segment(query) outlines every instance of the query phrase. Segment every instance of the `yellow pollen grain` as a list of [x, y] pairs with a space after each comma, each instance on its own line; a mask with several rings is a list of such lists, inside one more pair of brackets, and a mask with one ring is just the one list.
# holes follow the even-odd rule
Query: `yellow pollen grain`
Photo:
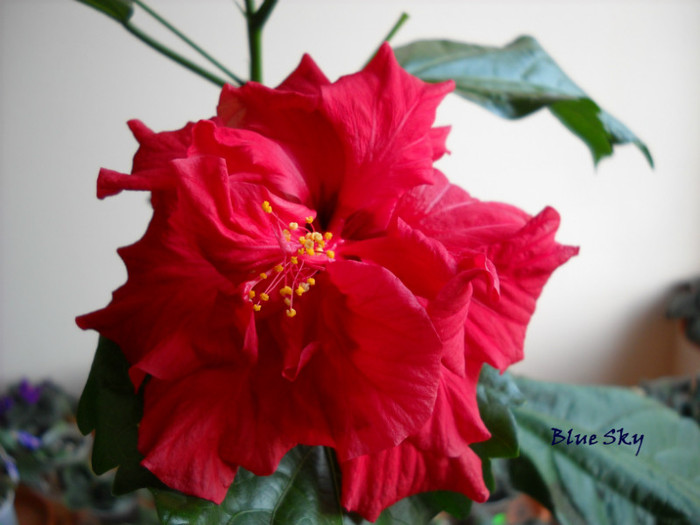
[[299, 255], [303, 255], [305, 251], [304, 248], [301, 248], [297, 250], [297, 251]]
[[259, 274], [259, 277], [264, 280], [265, 278], [266, 280], [268, 276], [267, 275], [265, 272], [263, 272]]
[[326, 232], [324, 235], [325, 240], [327, 240], [327, 241], [332, 239], [333, 235], [331, 232]]
[[315, 285], [316, 283], [315, 279], [313, 277], [309, 277], [306, 282], [311, 286]]
[[294, 264], [298, 264], [298, 258], [296, 256], [292, 256], [290, 259], [293, 265]]
[[270, 297], [269, 296], [268, 294], [263, 292], [263, 293], [260, 294], [260, 299], [263, 301], [268, 301]]
[[311, 256], [315, 255], [315, 252], [313, 248], [308, 248], [307, 247], [306, 252], [309, 256]]
[[289, 298], [285, 298], [284, 301], [284, 302], [286, 306], [290, 306], [291, 304], [291, 300]]
[[306, 292], [302, 285], [299, 285], [295, 291], [298, 296], [304, 295], [302, 294]]
[[283, 296], [291, 295], [293, 292], [291, 287], [289, 286], [285, 286], [280, 289], [280, 294]]
[[313, 250], [315, 244], [313, 240], [308, 239], [304, 242], [304, 246], [308, 251], [308, 249], [312, 249]]
[[257, 304], [253, 305], [253, 307], [254, 311], [259, 312], [261, 310], [261, 306], [260, 304]]
[[290, 222], [289, 225], [290, 230], [294, 231], [298, 229], [299, 227], [298, 223], [294, 222]]
[[274, 269], [277, 273], [279, 273], [283, 271], [283, 266], [280, 264], [279, 264], [275, 266]]
[[249, 298], [251, 299], [255, 297], [256, 296], [256, 292], [254, 290], [250, 290], [248, 294]]
[[293, 308], [288, 308], [290, 309], [286, 310], [286, 315], [291, 318], [295, 316], [296, 314], [296, 310]]
[[318, 232], [313, 232], [312, 237], [315, 242], [321, 242], [323, 239], [322, 235]]
[[270, 201], [264, 201], [262, 204], [262, 209], [267, 213], [272, 213], [272, 208], [269, 202]]
[[332, 250], [328, 250], [325, 252], [328, 257], [328, 258], [333, 259], [335, 258], [335, 252]]
[[306, 223], [309, 224], [313, 223], [314, 217], [312, 216], [307, 216], [305, 219]]

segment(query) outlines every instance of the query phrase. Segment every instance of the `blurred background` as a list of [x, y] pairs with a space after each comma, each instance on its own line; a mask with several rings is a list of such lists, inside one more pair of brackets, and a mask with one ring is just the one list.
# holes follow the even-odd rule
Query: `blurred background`
[[[653, 171], [633, 145], [621, 147], [595, 169], [587, 148], [546, 111], [518, 121], [506, 121], [452, 95], [439, 109], [438, 123], [453, 125], [448, 144], [452, 154], [438, 166], [476, 198], [512, 203], [533, 214], [550, 204], [563, 215], [558, 240], [581, 247], [580, 255], [556, 272], [542, 295], [528, 334], [525, 360], [513, 370], [535, 378], [569, 382], [634, 384], [641, 379], [697, 371], [700, 361], [681, 336], [677, 324], [664, 318], [665, 307], [677, 286], [700, 275], [700, 71], [700, 0], [689, 0], [369, 1], [281, 0], [265, 30], [265, 82], [277, 85], [308, 51], [331, 79], [359, 69], [403, 10], [412, 16], [393, 41], [397, 45], [424, 38], [445, 38], [500, 47], [522, 34], [531, 34], [599, 105], [621, 120], [650, 147], [657, 166]], [[83, 388], [98, 336], [75, 327], [74, 316], [106, 306], [112, 292], [127, 276], [115, 248], [137, 241], [151, 216], [146, 194], [131, 193], [98, 202], [94, 184], [100, 166], [128, 172], [136, 145], [124, 122], [137, 117], [156, 131], [171, 129], [214, 114], [219, 89], [141, 44], [107, 16], [71, 0], [0, 0], [0, 386], [21, 378], [50, 378], [75, 394]], [[242, 77], [248, 75], [244, 20], [232, 0], [150, 0], [149, 4]], [[161, 35], [145, 18], [142, 25]]]

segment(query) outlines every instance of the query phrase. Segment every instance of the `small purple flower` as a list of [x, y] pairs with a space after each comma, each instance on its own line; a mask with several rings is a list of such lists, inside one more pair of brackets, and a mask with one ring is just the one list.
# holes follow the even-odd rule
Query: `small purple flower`
[[41, 394], [42, 389], [41, 385], [34, 387], [27, 379], [23, 379], [19, 386], [19, 394], [27, 403], [31, 404], [35, 404], [39, 401]]
[[17, 431], [16, 435], [18, 443], [29, 450], [34, 451], [41, 447], [41, 439], [27, 432], [23, 431]]

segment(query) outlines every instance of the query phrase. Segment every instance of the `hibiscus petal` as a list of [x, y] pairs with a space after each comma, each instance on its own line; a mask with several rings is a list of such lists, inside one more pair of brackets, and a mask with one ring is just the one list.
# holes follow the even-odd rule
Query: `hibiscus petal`
[[501, 370], [523, 358], [523, 347], [527, 325], [535, 309], [536, 301], [544, 285], [554, 270], [578, 252], [578, 248], [560, 245], [553, 240], [559, 224], [559, 216], [555, 210], [547, 208], [531, 220], [513, 236], [490, 248], [490, 254], [498, 272], [500, 283], [500, 299], [496, 302], [490, 297], [485, 285], [481, 283], [474, 283], [474, 292], [465, 329], [467, 352], [470, 357], [482, 360]]
[[269, 475], [274, 471], [282, 457], [293, 445], [273, 429], [274, 422], [267, 419], [252, 394], [245, 370], [221, 367], [214, 369], [202, 369], [176, 382], [166, 382], [153, 379], [146, 386], [144, 402], [144, 416], [140, 425], [138, 448], [145, 457], [141, 463], [169, 486], [182, 492], [221, 503], [235, 475], [239, 464], [259, 475]]
[[[128, 268], [129, 277], [125, 285], [114, 292], [112, 300], [106, 308], [78, 317], [76, 321], [82, 329], [94, 329], [118, 344], [132, 365], [132, 379], [137, 387], [146, 372], [156, 377], [172, 379], [185, 375], [204, 362], [240, 362], [242, 356], [235, 350], [245, 348], [234, 324], [229, 332], [219, 331], [215, 323], [220, 302], [216, 298], [224, 291], [235, 292], [230, 283], [221, 277], [187, 240], [168, 230], [155, 226], [160, 220], [156, 218], [143, 238], [134, 245], [118, 250]], [[207, 354], [208, 342], [212, 330], [221, 336], [219, 344], [232, 348], [227, 355]], [[226, 310], [232, 319], [234, 314]], [[244, 353], [250, 355], [250, 349]]]
[[411, 228], [399, 218], [393, 229], [384, 236], [345, 244], [340, 251], [344, 257], [354, 256], [364, 260], [372, 261], [386, 268], [399, 278], [415, 295], [431, 299], [441, 290], [443, 285], [456, 272], [456, 262], [442, 244], [426, 236], [418, 230]]
[[[458, 260], [461, 270], [471, 269], [479, 257], [485, 257], [493, 266], [489, 279], [473, 281], [473, 293], [465, 326], [466, 356], [471, 359], [480, 359], [502, 370], [522, 358], [526, 328], [535, 308], [536, 300], [548, 278], [555, 269], [578, 252], [577, 248], [559, 245], [554, 238], [560, 219], [555, 210], [548, 208], [533, 218], [515, 207], [503, 204], [478, 201], [459, 188], [450, 184], [440, 172], [435, 171], [434, 184], [417, 187], [404, 196], [397, 208], [397, 215], [424, 234], [437, 240]], [[499, 291], [498, 298], [494, 295], [496, 283]]]
[[330, 84], [328, 79], [308, 54], [304, 54], [297, 68], [279, 85], [277, 89], [295, 92], [315, 94], [319, 92], [320, 86]]
[[201, 121], [194, 127], [192, 145], [189, 151], [191, 155], [213, 155], [225, 159], [230, 176], [238, 182], [248, 182], [262, 185], [275, 194], [301, 202], [309, 201], [309, 190], [307, 184], [294, 161], [279, 144], [257, 133], [251, 131], [219, 127], [209, 121]]
[[446, 368], [442, 368], [441, 379], [433, 412], [424, 427], [415, 435], [408, 439], [421, 450], [429, 451], [437, 455], [452, 457], [462, 456], [468, 449], [469, 445], [486, 440], [491, 436], [481, 419], [477, 402], [476, 390], [482, 363], [470, 361], [464, 375], [458, 375]]
[[301, 443], [334, 446], [340, 458], [344, 459], [395, 445], [420, 428], [431, 413], [435, 400], [439, 378], [441, 346], [425, 310], [399, 280], [385, 269], [373, 264], [339, 260], [328, 266], [327, 275], [309, 295], [320, 294], [317, 312], [306, 312], [307, 305], [299, 306], [300, 313], [291, 322], [304, 321], [305, 314], [316, 331], [321, 346], [298, 374], [293, 384], [286, 393], [278, 393], [278, 399], [289, 398], [290, 430]]
[[103, 168], [99, 172], [97, 183], [97, 197], [100, 199], [115, 195], [124, 190], [141, 191], [155, 191], [168, 189], [172, 189], [175, 182], [170, 169], [167, 167], [162, 169], [144, 170], [132, 175], [126, 174]]
[[414, 188], [403, 197], [397, 209], [397, 215], [411, 225], [421, 230], [427, 235], [440, 241], [453, 254], [466, 254], [482, 251], [484, 247], [514, 234], [529, 220], [530, 216], [516, 207], [501, 203], [479, 201], [457, 186], [450, 184], [441, 172], [435, 170], [433, 176], [433, 184], [424, 185]]
[[328, 222], [334, 212], [334, 206], [344, 173], [344, 155], [340, 139], [327, 119], [319, 112], [320, 96], [268, 88], [256, 83], [247, 83], [238, 89], [228, 85], [223, 88], [218, 108], [218, 115], [227, 126], [234, 128], [244, 128], [255, 132], [277, 143], [297, 165], [298, 172], [303, 175], [310, 192], [310, 201], [305, 203], [319, 213], [322, 228], [327, 229]]
[[342, 477], [342, 504], [348, 510], [357, 512], [370, 521], [376, 521], [383, 509], [404, 498], [424, 491], [447, 490], [462, 493], [474, 501], [483, 502], [488, 498], [488, 491], [482, 478], [481, 460], [474, 452], [467, 448], [462, 456], [449, 458], [418, 449], [410, 442], [406, 441], [395, 447], [370, 455], [366, 455], [341, 463]]
[[[396, 202], [403, 192], [414, 186], [430, 182], [432, 175], [433, 150], [435, 137], [430, 131], [434, 121], [437, 105], [454, 86], [452, 81], [435, 84], [428, 84], [407, 73], [399, 66], [388, 44], [384, 44], [363, 71], [343, 77], [333, 84], [321, 88], [323, 100], [322, 110], [343, 140], [345, 162], [343, 184], [340, 192], [335, 216], [337, 220], [348, 217], [360, 210], [369, 210], [377, 228], [385, 226]], [[355, 229], [369, 227], [354, 225]]]
[[187, 157], [187, 149], [191, 141], [193, 123], [189, 123], [180, 130], [155, 133], [138, 120], [132, 120], [127, 123], [140, 145], [138, 150], [134, 157], [132, 173], [164, 167], [171, 160]]

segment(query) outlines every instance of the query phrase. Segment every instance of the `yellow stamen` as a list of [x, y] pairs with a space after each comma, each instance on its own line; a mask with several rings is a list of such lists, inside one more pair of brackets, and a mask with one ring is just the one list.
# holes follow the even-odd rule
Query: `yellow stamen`
[[306, 251], [307, 254], [311, 256], [315, 255], [315, 252], [313, 248], [307, 248]]
[[277, 273], [279, 273], [283, 271], [283, 266], [280, 264], [279, 264], [275, 266], [274, 269]]
[[298, 223], [294, 222], [290, 222], [289, 225], [290, 230], [292, 230], [293, 231], [298, 229], [299, 227]]
[[284, 286], [284, 287], [280, 289], [280, 294], [283, 296], [291, 295], [293, 292], [292, 293], [292, 288], [289, 286]]
[[315, 285], [316, 283], [315, 279], [313, 277], [309, 277], [306, 282], [311, 286]]
[[272, 208], [269, 202], [270, 201], [264, 201], [262, 204], [262, 209], [267, 213], [272, 213]]
[[313, 223], [314, 218], [313, 216], [309, 216], [305, 218], [306, 223], [309, 224]]
[[263, 293], [260, 294], [260, 299], [263, 301], [268, 301], [270, 297], [269, 296], [268, 294], [263, 292]]
[[329, 241], [330, 240], [332, 239], [333, 235], [331, 232], [326, 232], [324, 235], [325, 240]]
[[265, 272], [263, 272], [259, 274], [259, 277], [264, 280], [265, 278], [266, 280], [268, 276], [267, 275]]
[[302, 285], [299, 285], [295, 291], [298, 296], [304, 295], [302, 294], [308, 291], [304, 289]]
[[328, 250], [324, 253], [331, 259], [334, 259], [335, 257], [335, 252], [332, 250]]
[[259, 312], [261, 310], [261, 306], [260, 304], [257, 304], [253, 305], [253, 307], [254, 311]]
[[284, 302], [286, 306], [290, 306], [291, 304], [291, 300], [289, 298], [285, 298], [284, 301]]
[[290, 259], [293, 265], [294, 264], [298, 264], [298, 258], [296, 256], [292, 256]]
[[293, 308], [288, 308], [290, 309], [286, 310], [286, 315], [291, 318], [295, 316], [296, 314], [296, 310]]
[[315, 242], [319, 242], [323, 240], [323, 239], [322, 235], [318, 232], [313, 232], [312, 237], [312, 238]]
[[250, 290], [248, 294], [249, 298], [251, 299], [255, 297], [256, 296], [256, 292], [254, 290]]

